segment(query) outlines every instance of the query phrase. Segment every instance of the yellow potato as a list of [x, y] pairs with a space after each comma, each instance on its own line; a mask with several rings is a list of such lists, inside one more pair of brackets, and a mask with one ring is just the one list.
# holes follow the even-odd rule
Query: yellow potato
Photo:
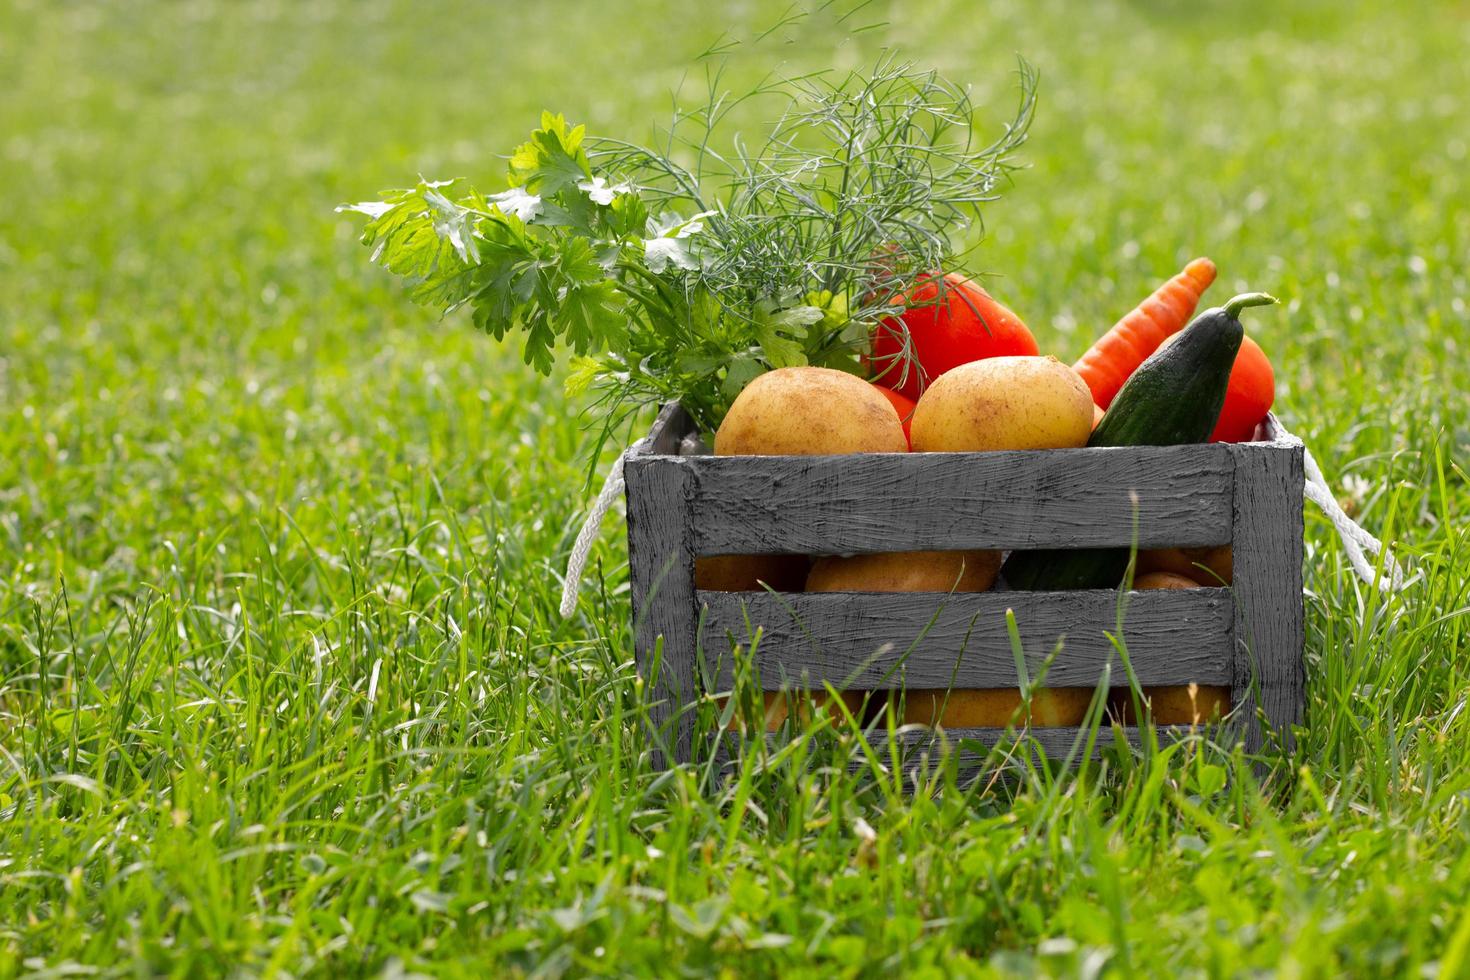
[[[1204, 686], [1192, 683], [1187, 685], [1165, 686], [1145, 686], [1142, 690], [1150, 705], [1150, 709], [1155, 725], [1178, 724], [1197, 725], [1223, 717], [1231, 708], [1231, 688], [1220, 686]], [[1155, 571], [1139, 576], [1134, 583], [1135, 590], [1200, 588], [1200, 584], [1187, 576], [1170, 571]], [[1126, 724], [1137, 724], [1132, 698], [1125, 689], [1115, 701], [1115, 713], [1120, 714]]]
[[813, 566], [806, 583], [807, 592], [912, 592], [917, 591], [940, 592], [978, 592], [988, 590], [997, 578], [1002, 553], [994, 551], [920, 551], [820, 558]]
[[1138, 557], [1138, 569], [1140, 573], [1157, 572], [1167, 572], [1191, 578], [1201, 585], [1216, 587], [1232, 584], [1233, 578], [1233, 553], [1231, 545], [1225, 544], [1217, 547], [1148, 549], [1140, 551]]
[[1137, 576], [1132, 587], [1138, 591], [1154, 590], [1196, 589], [1200, 587], [1199, 583], [1186, 576], [1166, 571], [1156, 571]]
[[[791, 702], [795, 702], [798, 712], [798, 720], [803, 723], [809, 720], [813, 707], [827, 710], [836, 722], [841, 724], [844, 720], [842, 711], [824, 690], [817, 693], [768, 691], [763, 693], [764, 712], [763, 725], [766, 731], [777, 731], [789, 715]], [[864, 691], [840, 692], [841, 700], [857, 720], [862, 721]], [[746, 720], [738, 711], [730, 720], [727, 730], [744, 731], [747, 727]], [[725, 699], [720, 700], [722, 708]]]
[[[735, 400], [715, 436], [714, 450], [717, 455], [814, 455], [908, 451], [908, 445], [899, 416], [891, 403], [870, 383], [841, 371], [811, 367], [792, 367], [769, 372], [753, 380]], [[751, 591], [763, 581], [779, 591], [799, 591], [808, 570], [803, 556], [729, 556], [704, 557], [696, 562], [696, 585], [707, 590]], [[766, 692], [764, 726], [768, 730], [777, 729], [789, 714], [788, 697], [778, 692]], [[814, 706], [836, 711], [826, 692], [794, 696], [803, 719]], [[864, 692], [843, 692], [842, 699], [855, 714], [861, 708]], [[731, 726], [744, 728], [743, 719], [735, 718]]]
[[911, 423], [912, 448], [915, 452], [1014, 450], [1084, 447], [1092, 429], [1093, 403], [1089, 389], [1074, 370], [1051, 356], [1011, 356], [990, 358], [961, 365], [940, 376], [921, 396]]
[[851, 557], [825, 557], [817, 560], [806, 579], [806, 592], [949, 592], [984, 592], [994, 584], [1001, 562], [1001, 553], [997, 551], [915, 551], [860, 555]]
[[[994, 357], [965, 364], [941, 375], [923, 394], [910, 422], [913, 451], [982, 451], [1081, 447], [1086, 444], [1094, 420], [1094, 403], [1089, 389], [1073, 369], [1051, 357]], [[944, 692], [910, 691], [907, 696], [904, 721], [949, 727], [1003, 727], [1017, 717], [1022, 700], [1018, 689], [953, 690], [944, 701]], [[1087, 688], [1055, 688], [1034, 691], [1030, 723], [1039, 726], [1068, 726], [1082, 723], [1093, 692]], [[945, 706], [942, 719], [935, 716], [942, 702]]]
[[899, 416], [892, 404], [870, 383], [841, 371], [812, 367], [794, 367], [775, 370], [757, 377], [736, 398], [715, 436], [714, 450], [717, 455], [815, 455], [857, 453], [906, 452], [909, 448]]
[[[966, 728], [971, 727], [1002, 728], [1012, 724], [1019, 726], [1029, 723], [1032, 727], [1073, 727], [1082, 725], [1093, 696], [1092, 688], [1040, 688], [1033, 691], [1029, 719], [1022, 711], [1021, 693], [1018, 689], [1000, 688], [996, 689], [940, 690], [909, 690], [905, 695], [903, 722], [950, 728]], [[938, 716], [942, 705], [942, 716]]]
[[[1228, 714], [1232, 706], [1231, 690], [1227, 687], [1189, 684], [1174, 686], [1156, 686], [1143, 688], [1154, 723], [1160, 725], [1198, 725], [1217, 720]], [[1110, 703], [1111, 711], [1128, 726], [1139, 723], [1128, 689], [1117, 689]]]

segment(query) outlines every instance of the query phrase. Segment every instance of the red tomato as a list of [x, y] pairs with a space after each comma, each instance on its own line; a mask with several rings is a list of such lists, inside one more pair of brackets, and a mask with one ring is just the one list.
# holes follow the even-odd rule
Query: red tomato
[[1274, 401], [1274, 373], [1271, 363], [1257, 343], [1247, 336], [1243, 340], [1230, 374], [1227, 392], [1220, 418], [1211, 437], [1210, 442], [1240, 442], [1250, 440], [1258, 424], [1263, 421]]
[[[1040, 353], [1036, 341], [1022, 321], [977, 284], [954, 272], [945, 276], [945, 296], [937, 302], [938, 285], [931, 276], [918, 284], [903, 300], [909, 308], [898, 317], [883, 320], [875, 330], [867, 365], [874, 379], [915, 401], [926, 387], [938, 376], [964, 363], [996, 356], [1034, 356]], [[906, 329], [909, 351], [904, 350]]]
[[905, 437], [909, 440], [911, 449], [910, 427], [916, 403], [907, 397], [889, 388], [875, 384], [874, 386], [894, 407], [900, 419]]

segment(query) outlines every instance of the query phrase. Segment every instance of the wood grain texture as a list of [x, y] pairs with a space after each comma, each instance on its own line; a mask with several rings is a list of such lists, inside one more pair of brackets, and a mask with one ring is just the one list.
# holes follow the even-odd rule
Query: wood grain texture
[[[1230, 683], [1248, 749], [1263, 747], [1256, 709], [1286, 738], [1303, 715], [1302, 444], [1271, 416], [1258, 432], [1261, 442], [1236, 445], [1008, 453], [806, 457], [710, 457], [683, 408], [672, 403], [627, 459], [628, 522], [636, 649], [640, 673], [649, 677], [655, 650], [663, 643], [663, 670], [648, 692], [654, 722], [670, 739], [674, 759], [689, 759], [693, 716], [682, 709], [695, 699], [698, 642], [707, 657], [749, 640], [745, 616], [765, 629], [757, 660], [767, 690], [791, 681], [871, 687], [1009, 686], [1016, 672], [1005, 633], [1004, 609], [1012, 605], [1033, 671], [1061, 633], [1069, 637], [1046, 680], [1052, 686], [1092, 686], [1106, 662], [1118, 663], [1102, 633], [1114, 627], [1114, 593], [990, 593], [978, 595], [783, 595], [694, 592], [695, 553], [842, 553], [920, 549], [1089, 547], [1129, 543], [1137, 496], [1141, 547], [1234, 544], [1235, 590], [1133, 594], [1124, 630], [1135, 670], [1144, 684]], [[1064, 757], [1077, 733], [1069, 729], [1038, 729], [1030, 733], [1052, 758]], [[909, 757], [933, 750], [935, 733], [911, 728], [900, 735]], [[953, 730], [946, 736], [991, 746], [1003, 734], [994, 730]], [[727, 656], [717, 674], [724, 685], [731, 680]], [[1186, 729], [1160, 729], [1162, 737], [1176, 737]], [[709, 607], [703, 629], [698, 624], [699, 608]], [[916, 645], [937, 607], [938, 618]]]
[[[694, 559], [689, 511], [692, 478], [687, 468], [676, 465], [672, 457], [630, 457], [625, 466], [628, 535], [636, 660], [657, 738], [667, 738], [675, 761], [689, 760], [693, 721], [693, 712], [681, 710], [697, 698], [694, 675], [696, 642], [695, 630]], [[661, 646], [662, 654], [655, 679], [654, 665]]]
[[1237, 651], [1233, 699], [1243, 724], [1247, 750], [1254, 752], [1264, 747], [1265, 735], [1257, 721], [1257, 708], [1290, 748], [1292, 726], [1301, 724], [1304, 704], [1304, 614], [1302, 590], [1304, 449], [1298, 440], [1284, 439], [1270, 445], [1244, 443], [1229, 447], [1236, 462], [1235, 497], [1232, 535]]
[[[1061, 636], [1066, 642], [1045, 676], [1047, 686], [1095, 686], [1105, 665], [1112, 663], [1114, 686], [1127, 684], [1121, 663], [1104, 631], [1115, 631], [1117, 593], [1110, 591], [1051, 593], [1013, 592], [947, 595], [936, 593], [837, 593], [813, 594], [724, 593], [700, 591], [697, 602], [706, 610], [700, 630], [701, 651], [707, 665], [727, 688], [732, 681], [732, 642], [748, 646], [754, 628], [764, 631], [754, 659], [764, 689], [777, 690], [784, 685], [813, 687], [827, 681], [838, 687], [860, 690], [886, 688], [1013, 687], [1019, 684], [1004, 613], [1013, 608], [1031, 676], [1035, 676]], [[1229, 589], [1202, 589], [1129, 593], [1123, 635], [1136, 673], [1143, 684], [1232, 684], [1235, 677], [1234, 606]]]
[[880, 454], [818, 457], [685, 457], [680, 461], [694, 472], [693, 516], [698, 554], [751, 553], [837, 554], [896, 550], [1127, 546], [1133, 537], [1135, 506], [1140, 547], [1217, 545], [1230, 540], [1234, 464], [1225, 445], [977, 453]]

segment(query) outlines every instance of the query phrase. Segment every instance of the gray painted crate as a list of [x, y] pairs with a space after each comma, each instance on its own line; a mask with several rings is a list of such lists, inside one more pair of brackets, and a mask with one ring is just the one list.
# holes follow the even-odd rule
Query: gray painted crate
[[[1103, 632], [1116, 629], [1117, 594], [1113, 591], [778, 595], [696, 591], [694, 558], [722, 554], [840, 554], [901, 550], [1127, 546], [1137, 532], [1139, 548], [1233, 545], [1234, 587], [1133, 593], [1128, 599], [1123, 635], [1141, 685], [1196, 683], [1232, 686], [1232, 718], [1250, 751], [1264, 745], [1264, 723], [1287, 739], [1303, 710], [1303, 445], [1269, 418], [1256, 443], [977, 453], [884, 454], [813, 457], [717, 457], [707, 454], [683, 409], [670, 404], [624, 464], [637, 667], [645, 678], [660, 648], [661, 668], [648, 693], [651, 715], [677, 760], [690, 758], [698, 678], [711, 673], [728, 686], [730, 640], [746, 644], [755, 626], [765, 630], [756, 658], [763, 687], [845, 685], [850, 689], [1016, 686], [1016, 669], [1006, 633], [1005, 610], [1013, 608], [1027, 656], [1044, 657], [1063, 633], [1067, 643], [1046, 677], [1056, 686], [1093, 686], [1114, 653]], [[1033, 733], [1049, 751], [1070, 744], [1074, 730], [1040, 729]], [[950, 729], [949, 737], [994, 745], [1000, 730]], [[905, 744], [921, 747], [932, 735], [906, 731]], [[893, 667], [907, 650], [900, 679]]]

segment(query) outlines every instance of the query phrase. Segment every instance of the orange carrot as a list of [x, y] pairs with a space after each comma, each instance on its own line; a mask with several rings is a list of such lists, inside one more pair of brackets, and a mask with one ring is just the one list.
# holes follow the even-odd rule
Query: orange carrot
[[1090, 389], [1096, 404], [1106, 409], [1133, 371], [1159, 347], [1165, 339], [1183, 329], [1188, 323], [1202, 294], [1215, 279], [1217, 269], [1209, 258], [1196, 258], [1115, 325], [1090, 348], [1074, 366]]

